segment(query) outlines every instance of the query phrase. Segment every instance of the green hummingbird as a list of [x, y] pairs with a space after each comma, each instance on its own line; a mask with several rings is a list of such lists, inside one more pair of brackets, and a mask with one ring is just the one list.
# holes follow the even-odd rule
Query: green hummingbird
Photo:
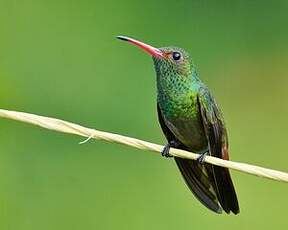
[[217, 213], [222, 213], [222, 209], [227, 213], [233, 212], [235, 214], [239, 213], [239, 207], [237, 198], [230, 174], [229, 169], [204, 163], [204, 159], [207, 154], [216, 157], [228, 160], [228, 137], [223, 117], [219, 107], [211, 93], [204, 83], [199, 78], [196, 69], [191, 57], [185, 50], [175, 47], [170, 47], [156, 48], [131, 38], [124, 36], [119, 36], [116, 38], [126, 41], [139, 47], [147, 52], [152, 56], [157, 77], [157, 103], [158, 119], [163, 132], [168, 142], [163, 149], [162, 154], [164, 156], [169, 157], [169, 148], [173, 147], [201, 154], [197, 161], [174, 157], [177, 165], [187, 185], [191, 191], [201, 203], [211, 210]]

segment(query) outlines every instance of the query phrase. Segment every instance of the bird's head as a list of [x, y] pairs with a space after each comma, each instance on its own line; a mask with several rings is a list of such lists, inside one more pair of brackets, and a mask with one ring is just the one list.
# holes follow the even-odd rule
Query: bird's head
[[191, 76], [192, 71], [193, 67], [192, 60], [190, 56], [187, 52], [180, 48], [176, 47], [170, 47], [156, 48], [144, 43], [134, 39], [124, 36], [117, 36], [118, 39], [126, 41], [130, 43], [139, 47], [150, 54], [152, 56], [154, 63], [157, 75], [163, 78], [163, 77], [176, 76], [187, 77]]

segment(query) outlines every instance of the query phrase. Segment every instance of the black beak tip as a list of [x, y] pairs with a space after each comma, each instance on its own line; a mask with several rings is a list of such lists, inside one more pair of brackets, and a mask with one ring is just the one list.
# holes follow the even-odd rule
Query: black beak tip
[[125, 36], [118, 36], [115, 38], [125, 41], [129, 41], [129, 39]]

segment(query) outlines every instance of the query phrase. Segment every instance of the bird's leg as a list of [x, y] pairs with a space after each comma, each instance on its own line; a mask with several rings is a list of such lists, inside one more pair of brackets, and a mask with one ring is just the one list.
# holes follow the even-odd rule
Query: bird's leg
[[205, 150], [199, 153], [200, 155], [196, 160], [198, 163], [203, 164], [206, 156], [209, 155], [209, 149]]
[[166, 144], [161, 152], [161, 155], [168, 158], [169, 157], [173, 157], [173, 156], [169, 154], [170, 148], [173, 147], [177, 148], [178, 144], [175, 140], [171, 140], [173, 141], [170, 141]]

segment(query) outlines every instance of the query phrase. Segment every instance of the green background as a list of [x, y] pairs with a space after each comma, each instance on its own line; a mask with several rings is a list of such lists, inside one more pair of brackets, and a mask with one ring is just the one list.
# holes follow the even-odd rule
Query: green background
[[[116, 35], [129, 35], [158, 47], [172, 45], [183, 47], [191, 53], [198, 68], [200, 76], [213, 92], [222, 108], [229, 131], [231, 156], [232, 160], [288, 171], [287, 139], [288, 121], [287, 89], [288, 47], [288, 1], [151, 1], [123, 1], [13, 0], [0, 0], [0, 108], [28, 112], [60, 118], [98, 129], [122, 134], [164, 144], [164, 139], [157, 121], [155, 101], [155, 76], [151, 58], [140, 50], [116, 39]], [[37, 128], [27, 124], [0, 119], [0, 230], [101, 229], [229, 229], [286, 229], [287, 225], [288, 188], [286, 184], [259, 178], [233, 171], [233, 177], [239, 198], [241, 211], [239, 215], [217, 215], [204, 208], [188, 191], [173, 161], [164, 159], [155, 154], [113, 144], [91, 141], [84, 145], [77, 145], [83, 138]]]

